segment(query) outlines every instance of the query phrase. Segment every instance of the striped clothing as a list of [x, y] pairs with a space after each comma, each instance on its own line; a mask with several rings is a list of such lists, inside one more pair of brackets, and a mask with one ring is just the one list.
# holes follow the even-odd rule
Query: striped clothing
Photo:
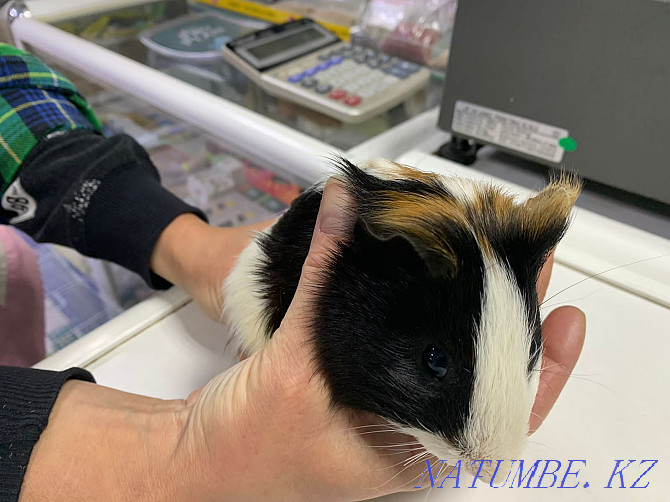
[[69, 131], [77, 129], [86, 129], [100, 132], [101, 124], [86, 101], [67, 78], [49, 68], [35, 57], [10, 45], [0, 43], [0, 194], [4, 192], [14, 179], [22, 163], [37, 143], [46, 136], [57, 131]]

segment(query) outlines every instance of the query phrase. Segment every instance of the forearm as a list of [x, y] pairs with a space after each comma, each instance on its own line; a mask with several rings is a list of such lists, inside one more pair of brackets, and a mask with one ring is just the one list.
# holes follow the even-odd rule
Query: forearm
[[72, 381], [65, 384], [56, 401], [47, 426], [32, 453], [21, 492], [20, 501], [42, 500], [57, 501], [95, 500], [117, 501], [126, 500], [187, 500], [177, 492], [187, 485], [187, 470], [176, 464], [174, 457], [182, 428], [181, 413], [186, 406], [182, 400], [166, 401], [130, 394], [86, 382]]
[[47, 425], [50, 413], [63, 384], [71, 378], [92, 380], [92, 376], [86, 371], [79, 369], [73, 369], [62, 372], [56, 372], [5, 366], [0, 366], [0, 498], [1, 502], [17, 500], [18, 495], [32, 450], [40, 435]]

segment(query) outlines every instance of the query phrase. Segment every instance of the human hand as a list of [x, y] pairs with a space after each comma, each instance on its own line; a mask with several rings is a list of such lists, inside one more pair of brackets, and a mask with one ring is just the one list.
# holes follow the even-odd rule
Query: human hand
[[255, 233], [269, 227], [275, 220], [273, 219], [245, 226], [220, 228], [210, 225], [193, 214], [182, 214], [166, 227], [157, 240], [151, 258], [151, 269], [157, 274], [184, 290], [198, 305], [207, 316], [216, 321], [220, 321], [223, 304], [221, 285], [233, 267], [237, 256], [249, 244]]
[[[390, 430], [378, 417], [332, 409], [326, 385], [314, 367], [309, 328], [311, 291], [320, 284], [320, 273], [328, 262], [329, 253], [347, 236], [353, 225], [352, 216], [338, 210], [338, 204], [347, 205], [348, 197], [343, 187], [330, 183], [326, 189], [310, 250], [295, 297], [281, 326], [264, 349], [213, 380], [201, 391], [195, 393], [189, 398], [183, 421], [186, 425], [182, 453], [189, 459], [186, 464], [200, 465], [205, 478], [211, 482], [209, 495], [219, 494], [222, 500], [361, 500], [413, 487], [425, 463], [406, 468], [408, 459], [420, 450], [414, 439]], [[553, 366], [552, 371], [541, 373], [540, 387], [531, 419], [531, 431], [536, 429], [552, 407], [578, 357], [584, 334], [584, 316], [578, 309], [564, 307], [551, 314], [543, 326], [543, 336], [546, 348], [543, 367]], [[548, 283], [553, 257], [549, 258], [538, 282], [538, 294], [543, 297]], [[410, 445], [388, 454], [392, 445]]]
[[[266, 347], [212, 380], [207, 386], [193, 393], [186, 401], [163, 401], [129, 394], [80, 381], [68, 381], [59, 395], [46, 428], [31, 455], [21, 495], [21, 500], [128, 500], [301, 500], [362, 500], [414, 487], [425, 463], [406, 465], [410, 457], [421, 450], [414, 439], [389, 430], [377, 416], [332, 409], [326, 386], [313, 365], [309, 325], [312, 289], [317, 287], [330, 250], [349, 234], [354, 221], [338, 207], [349, 204], [345, 190], [332, 182], [326, 188], [311, 247], [294, 300], [282, 324]], [[556, 400], [578, 356], [584, 336], [584, 315], [576, 309], [565, 306], [549, 315], [543, 326], [545, 349], [543, 368], [552, 367], [551, 371], [543, 371], [531, 421], [531, 431], [538, 427]], [[550, 259], [538, 282], [538, 294], [544, 295], [551, 267]], [[389, 453], [389, 446], [408, 444], [406, 452]]]

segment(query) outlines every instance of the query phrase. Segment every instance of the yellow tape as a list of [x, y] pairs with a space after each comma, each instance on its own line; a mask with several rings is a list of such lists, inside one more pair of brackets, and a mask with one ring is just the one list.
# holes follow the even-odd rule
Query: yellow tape
[[[302, 16], [263, 5], [251, 1], [239, 0], [195, 0], [198, 2], [208, 4], [215, 7], [246, 15], [268, 21], [275, 24], [280, 24], [295, 19], [301, 18]], [[334, 33], [340, 38], [345, 41], [349, 41], [350, 37], [349, 27], [316, 20], [320, 24]]]

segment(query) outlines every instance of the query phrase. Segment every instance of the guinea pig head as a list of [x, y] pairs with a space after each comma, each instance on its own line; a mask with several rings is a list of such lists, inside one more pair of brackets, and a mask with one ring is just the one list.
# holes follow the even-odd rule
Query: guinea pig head
[[358, 218], [352, 239], [335, 256], [317, 300], [314, 327], [317, 366], [328, 383], [336, 406], [372, 411], [418, 439], [428, 451], [439, 458], [453, 460], [509, 459], [519, 454], [527, 434], [530, 415], [538, 385], [542, 355], [542, 339], [536, 283], [543, 264], [564, 233], [581, 186], [574, 177], [564, 176], [554, 181], [533, 198], [520, 202], [496, 186], [466, 179], [418, 172], [387, 161], [370, 163], [363, 169], [341, 160], [344, 184], [355, 199]]

